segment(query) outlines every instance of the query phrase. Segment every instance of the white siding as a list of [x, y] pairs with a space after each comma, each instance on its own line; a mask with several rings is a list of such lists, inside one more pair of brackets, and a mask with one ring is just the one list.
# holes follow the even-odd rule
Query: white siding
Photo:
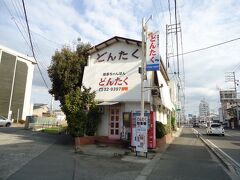
[[104, 106], [103, 109], [104, 107], [104, 112], [101, 117], [101, 121], [98, 126], [97, 133], [98, 136], [108, 136], [108, 120], [109, 110], [109, 106]]

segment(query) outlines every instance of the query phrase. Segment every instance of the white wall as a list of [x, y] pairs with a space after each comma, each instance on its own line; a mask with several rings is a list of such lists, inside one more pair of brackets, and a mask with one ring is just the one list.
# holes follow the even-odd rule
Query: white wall
[[156, 111], [156, 121], [162, 122], [163, 124], [167, 124], [167, 113], [160, 111], [162, 112]]
[[[141, 96], [141, 77], [138, 70], [141, 65], [141, 48], [136, 45], [131, 45], [126, 43], [118, 42], [96, 52], [91, 55], [89, 61], [90, 61], [89, 65], [85, 67], [84, 72], [83, 81], [83, 85], [87, 87], [91, 87], [96, 93], [96, 99], [100, 101], [116, 101], [121, 102], [132, 101], [136, 101], [140, 102]], [[144, 95], [145, 101], [150, 102], [150, 91], [145, 91]], [[148, 80], [144, 82], [146, 87], [150, 86], [151, 77], [149, 73]], [[108, 60], [110, 55], [116, 58], [113, 60]], [[127, 53], [125, 55], [119, 56], [121, 52]]]
[[104, 107], [104, 112], [101, 116], [101, 121], [98, 126], [97, 133], [98, 136], [108, 136], [108, 120], [109, 110], [109, 106], [104, 106], [103, 109]]
[[34, 66], [31, 61], [26, 61], [26, 60], [19, 57], [16, 59], [24, 62], [25, 62], [28, 67], [28, 71], [26, 83], [25, 94], [24, 98], [23, 111], [21, 119], [25, 120], [26, 118], [26, 116], [32, 115], [30, 110], [31, 108], [31, 96], [32, 84], [33, 76]]

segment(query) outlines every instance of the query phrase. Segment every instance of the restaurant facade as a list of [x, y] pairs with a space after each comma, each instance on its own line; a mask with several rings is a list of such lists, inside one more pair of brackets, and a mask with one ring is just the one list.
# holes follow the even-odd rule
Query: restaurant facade
[[[143, 57], [142, 52], [141, 41], [116, 36], [112, 38], [92, 47], [89, 51], [88, 63], [84, 70], [83, 85], [88, 88], [89, 87], [96, 92], [96, 99], [99, 103], [98, 105], [101, 116], [101, 121], [98, 126], [97, 135], [100, 136], [106, 136], [110, 139], [128, 139], [132, 138], [132, 143], [136, 137], [132, 136], [134, 130], [136, 117], [140, 116], [141, 108], [141, 74], [139, 73], [141, 65], [141, 61]], [[155, 126], [155, 122], [160, 120], [164, 125], [175, 110], [174, 100], [176, 96], [176, 92], [174, 88], [174, 83], [170, 82], [162, 61], [160, 63], [160, 70], [156, 71], [148, 71], [144, 83], [144, 93], [145, 115], [148, 120], [148, 128]], [[153, 123], [151, 127], [150, 121]]]

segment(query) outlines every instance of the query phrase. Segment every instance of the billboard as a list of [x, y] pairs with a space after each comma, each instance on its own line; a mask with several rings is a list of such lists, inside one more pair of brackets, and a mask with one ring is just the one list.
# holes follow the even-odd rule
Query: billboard
[[[115, 63], [109, 64], [105, 63], [99, 64], [95, 64], [90, 66], [86, 66], [84, 72], [83, 81], [83, 85], [87, 87], [91, 87], [96, 93], [96, 99], [99, 101], [115, 101], [119, 102], [132, 101], [141, 101], [141, 82], [140, 76], [138, 72], [138, 67], [140, 66], [140, 62], [126, 62], [124, 63]], [[150, 92], [147, 91], [144, 93], [145, 101], [149, 101], [149, 96]], [[145, 86], [149, 86], [149, 81], [145, 81]]]
[[159, 33], [158, 31], [154, 33], [152, 32], [148, 33], [147, 37], [146, 48], [146, 64], [147, 62], [146, 69], [147, 71], [151, 71], [160, 70], [160, 62], [159, 45]]
[[136, 138], [136, 151], [139, 152], [147, 152], [148, 141], [147, 138], [147, 117], [143, 117], [143, 118], [139, 116], [137, 116], [136, 119], [136, 131], [135, 129], [136, 136], [135, 134]]

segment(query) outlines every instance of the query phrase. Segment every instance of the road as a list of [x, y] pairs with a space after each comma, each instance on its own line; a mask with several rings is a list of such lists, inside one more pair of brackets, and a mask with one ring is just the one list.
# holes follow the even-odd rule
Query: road
[[80, 180], [103, 179], [134, 179], [141, 171], [145, 164], [123, 161], [119, 158], [109, 158], [98, 156], [84, 155], [75, 153], [73, 146], [73, 141], [72, 137], [65, 135], [55, 135], [38, 132], [33, 132], [19, 128], [14, 128], [0, 128], [0, 180], [26, 180], [30, 179], [39, 180], [75, 180], [82, 179]]
[[54, 137], [46, 134], [39, 135], [38, 133], [29, 131], [23, 130], [23, 128], [15, 128], [9, 127], [11, 128], [0, 127], [0, 159], [1, 157], [0, 164], [0, 180], [5, 179], [12, 174], [18, 170], [27, 163], [31, 160], [36, 157], [47, 149], [50, 145], [54, 143], [55, 141]]
[[181, 136], [172, 143], [167, 150], [160, 158], [148, 179], [151, 180], [159, 179], [170, 180], [203, 180], [201, 179], [217, 180], [219, 179], [224, 180], [231, 179], [227, 172], [222, 166], [216, 159], [214, 155], [211, 154], [203, 144], [201, 140], [194, 135], [191, 128], [184, 128]]
[[212, 135], [210, 136], [206, 134], [206, 129], [202, 128], [194, 128], [197, 130], [202, 134], [204, 138], [209, 140], [223, 151], [240, 164], [240, 131], [238, 130], [225, 130], [225, 136], [220, 136]]
[[196, 179], [223, 180], [227, 180], [231, 179], [229, 175], [223, 167], [207, 149], [203, 144], [201, 140], [195, 136], [190, 128], [184, 128], [181, 136], [174, 141], [164, 153], [158, 154], [153, 160], [146, 164], [128, 161], [124, 161], [120, 158], [113, 158], [90, 155], [78, 154], [74, 152], [73, 145], [73, 140], [70, 136], [64, 135], [51, 135], [42, 133], [27, 131], [20, 128], [0, 128], [0, 157], [2, 158], [0, 162], [0, 180], [24, 180], [31, 179], [40, 180], [45, 179], [72, 180], [85, 179], [89, 180], [94, 179], [111, 179], [115, 180], [122, 179], [130, 180], [137, 179], [145, 179], [154, 180], [162, 179], [167, 180], [173, 179], [192, 180]]

